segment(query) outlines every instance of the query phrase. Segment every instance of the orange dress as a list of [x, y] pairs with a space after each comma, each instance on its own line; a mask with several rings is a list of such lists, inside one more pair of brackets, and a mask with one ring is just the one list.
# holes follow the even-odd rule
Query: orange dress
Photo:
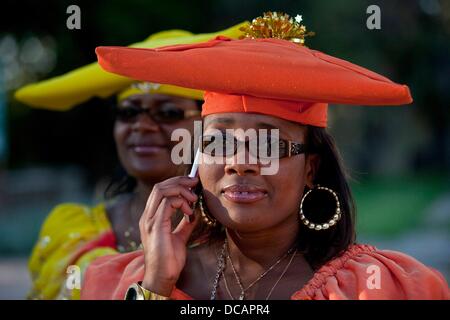
[[[291, 300], [340, 300], [351, 299], [355, 300], [384, 299], [390, 300], [419, 299], [449, 299], [450, 291], [445, 279], [439, 272], [402, 253], [388, 250], [379, 250], [369, 245], [352, 245], [340, 256], [330, 261], [319, 269], [305, 286], [292, 294]], [[142, 280], [144, 275], [144, 263], [143, 250], [130, 253], [101, 257], [92, 263], [86, 272], [81, 292], [81, 299], [101, 300], [110, 299], [123, 299], [129, 285]], [[188, 300], [193, 298], [175, 287], [170, 298], [177, 300]]]

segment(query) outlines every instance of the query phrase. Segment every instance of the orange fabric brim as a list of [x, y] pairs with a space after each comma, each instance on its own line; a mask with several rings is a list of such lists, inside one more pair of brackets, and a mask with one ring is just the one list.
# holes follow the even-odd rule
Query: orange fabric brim
[[[361, 105], [399, 105], [411, 103], [412, 99], [407, 86], [398, 84], [376, 73], [351, 63], [293, 43], [288, 41], [276, 39], [251, 39], [233, 40], [220, 36], [207, 42], [185, 45], [170, 46], [153, 49], [140, 49], [120, 47], [98, 47], [96, 51], [100, 65], [107, 71], [139, 80], [171, 84], [179, 86], [241, 97], [240, 110], [245, 110], [278, 116], [292, 121], [322, 125], [326, 122], [326, 103]], [[218, 104], [205, 102], [204, 115], [219, 112], [230, 112], [237, 107], [234, 103]], [[221, 100], [236, 102], [240, 98], [232, 97], [220, 97]], [[270, 99], [265, 102], [261, 99]]]

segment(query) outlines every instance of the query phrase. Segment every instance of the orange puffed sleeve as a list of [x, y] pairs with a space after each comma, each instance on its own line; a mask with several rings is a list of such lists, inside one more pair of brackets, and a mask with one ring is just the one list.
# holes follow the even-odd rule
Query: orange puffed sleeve
[[[128, 287], [132, 284], [143, 280], [144, 274], [144, 257], [142, 249], [133, 252], [100, 257], [90, 264], [86, 272], [81, 290], [81, 300], [123, 300]], [[188, 300], [192, 299], [186, 294], [175, 287], [170, 297], [172, 300]]]
[[449, 299], [449, 289], [445, 279], [438, 271], [426, 266], [412, 257], [399, 252], [387, 250], [379, 250], [372, 246], [366, 245], [352, 245], [344, 254], [328, 263], [315, 273], [314, 277], [300, 290], [293, 295], [291, 299], [334, 300], [352, 299], [357, 300], [395, 300], [418, 299]]

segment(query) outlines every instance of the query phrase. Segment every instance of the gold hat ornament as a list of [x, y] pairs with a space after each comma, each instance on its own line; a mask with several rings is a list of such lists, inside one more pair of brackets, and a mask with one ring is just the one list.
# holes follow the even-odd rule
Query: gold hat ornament
[[246, 38], [258, 39], [265, 38], [273, 38], [287, 40], [304, 46], [305, 41], [305, 37], [315, 36], [315, 32], [308, 32], [305, 25], [301, 24], [302, 20], [302, 16], [297, 14], [294, 19], [287, 14], [280, 12], [269, 12], [264, 13], [263, 15], [254, 19], [250, 25], [243, 26], [239, 29], [244, 32], [244, 35], [240, 37], [241, 39]]

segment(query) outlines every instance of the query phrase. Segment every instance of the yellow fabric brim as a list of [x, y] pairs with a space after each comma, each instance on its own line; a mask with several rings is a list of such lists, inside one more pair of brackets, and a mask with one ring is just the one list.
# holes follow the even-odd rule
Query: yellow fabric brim
[[[66, 111], [77, 105], [94, 97], [106, 98], [119, 92], [130, 86], [135, 80], [106, 72], [95, 62], [72, 71], [60, 76], [25, 86], [15, 92], [15, 98], [19, 101], [33, 107], [47, 109], [57, 111]], [[223, 35], [228, 37], [238, 39], [242, 34], [241, 27], [248, 24], [248, 22], [244, 22], [219, 32], [200, 34], [195, 35], [187, 31], [181, 30], [172, 30], [160, 32], [153, 35], [144, 41], [130, 45], [130, 47], [137, 48], [153, 48], [172, 45], [204, 42], [219, 35]], [[181, 92], [179, 87], [170, 86], [164, 94], [175, 94]], [[196, 99], [202, 95], [197, 92], [193, 92], [191, 97], [187, 91], [182, 91], [187, 94], [185, 97]]]
[[165, 84], [161, 84], [155, 89], [151, 89], [145, 92], [139, 89], [134, 87], [130, 87], [122, 91], [118, 94], [117, 99], [119, 102], [133, 95], [146, 94], [144, 93], [155, 94], [164, 94], [171, 95], [184, 98], [188, 98], [198, 100], [203, 100], [204, 91], [186, 88], [170, 85]]

